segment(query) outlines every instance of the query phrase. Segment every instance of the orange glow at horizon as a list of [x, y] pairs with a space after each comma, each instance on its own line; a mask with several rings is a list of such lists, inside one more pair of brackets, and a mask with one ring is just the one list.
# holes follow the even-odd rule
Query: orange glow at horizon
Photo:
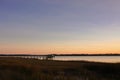
[[90, 53], [94, 54], [101, 53], [101, 54], [104, 53], [120, 53], [120, 44], [119, 46], [118, 41], [114, 42], [116, 41], [111, 42], [110, 40], [110, 42], [106, 42], [102, 43], [104, 42], [97, 44], [99, 43], [91, 42], [90, 44], [86, 43], [77, 43], [79, 42], [69, 43], [70, 42], [62, 44], [61, 43], [56, 45], [57, 44], [50, 43], [49, 45], [37, 44], [32, 45], [28, 44], [20, 45], [22, 44], [17, 45], [19, 44], [16, 45], [15, 43], [12, 47], [11, 45], [7, 45], [1, 48], [0, 53], [13, 53], [20, 54], [18, 53], [28, 54], [26, 53], [35, 54], [47, 54], [51, 53], [49, 54], [53, 53], [58, 54], [56, 53], [60, 54], [64, 54], [65, 52], [65, 54], [69, 53], [74, 54], [85, 53], [89, 54]]

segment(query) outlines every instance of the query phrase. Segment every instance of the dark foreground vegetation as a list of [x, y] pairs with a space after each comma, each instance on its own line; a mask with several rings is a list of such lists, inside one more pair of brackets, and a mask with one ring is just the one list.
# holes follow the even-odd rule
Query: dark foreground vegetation
[[5, 58], [0, 57], [0, 80], [120, 80], [120, 63], [98, 63], [94, 62], [76, 61], [61, 61], [39, 60], [31, 59], [13, 58]]

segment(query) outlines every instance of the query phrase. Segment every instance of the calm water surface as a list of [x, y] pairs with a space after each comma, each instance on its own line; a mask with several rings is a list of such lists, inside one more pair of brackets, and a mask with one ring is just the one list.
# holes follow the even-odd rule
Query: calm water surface
[[87, 61], [102, 62], [116, 63], [120, 63], [120, 56], [57, 56], [56, 55], [55, 60], [59, 60], [70, 61], [82, 60]]

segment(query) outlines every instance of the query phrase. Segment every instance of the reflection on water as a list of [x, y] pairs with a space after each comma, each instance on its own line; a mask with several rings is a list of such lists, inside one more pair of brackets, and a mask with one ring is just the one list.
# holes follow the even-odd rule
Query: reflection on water
[[73, 61], [78, 60], [93, 61], [98, 62], [107, 62], [118, 63], [119, 62], [120, 64], [120, 56], [57, 56], [56, 55], [55, 60], [64, 60], [65, 61], [69, 60]]

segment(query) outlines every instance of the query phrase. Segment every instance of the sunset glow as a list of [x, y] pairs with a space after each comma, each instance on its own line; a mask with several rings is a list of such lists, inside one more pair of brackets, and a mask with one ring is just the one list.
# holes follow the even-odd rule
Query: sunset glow
[[107, 53], [120, 53], [120, 0], [1, 0], [0, 3], [0, 53], [9, 54], [9, 53], [14, 54], [14, 53], [19, 54], [47, 54], [51, 53], [62, 54], [66, 54], [70, 53], [75, 54], [85, 53], [89, 54], [94, 53], [102, 53], [100, 54]]

